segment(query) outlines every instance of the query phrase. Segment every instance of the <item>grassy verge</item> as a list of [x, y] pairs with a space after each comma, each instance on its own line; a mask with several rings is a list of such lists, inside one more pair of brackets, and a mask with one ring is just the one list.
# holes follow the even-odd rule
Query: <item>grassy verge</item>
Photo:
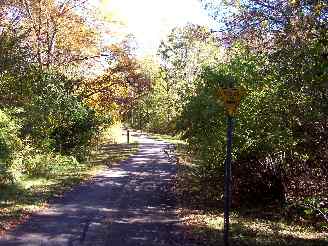
[[1, 187], [0, 202], [0, 233], [13, 227], [17, 224], [23, 221], [32, 213], [46, 206], [48, 200], [53, 197], [59, 196], [71, 187], [84, 181], [85, 181], [103, 168], [100, 164], [96, 166], [84, 164], [80, 164], [79, 166], [69, 167], [59, 170], [55, 174], [50, 177], [34, 177], [24, 176], [20, 178], [20, 180], [12, 184]]
[[123, 143], [119, 140], [111, 141], [108, 140], [108, 136], [104, 136], [101, 144], [97, 151], [94, 151], [89, 162], [85, 163], [70, 165], [68, 164], [64, 166], [56, 168], [54, 173], [45, 177], [40, 175], [37, 177], [22, 176], [18, 181], [13, 184], [0, 187], [0, 234], [20, 223], [27, 219], [30, 214], [47, 206], [47, 203], [50, 199], [61, 195], [75, 185], [79, 184], [86, 181], [108, 166], [111, 166], [117, 163], [121, 160], [126, 159], [132, 154], [136, 152], [138, 148], [138, 143], [133, 143], [128, 145]]
[[[221, 195], [222, 191], [222, 185], [215, 180], [207, 180], [196, 172], [193, 164], [195, 162], [184, 146], [180, 144], [180, 148], [176, 148], [177, 154], [180, 160], [176, 182], [175, 191], [179, 199], [180, 205], [179, 213], [186, 226], [188, 237], [196, 241], [198, 245], [215, 246], [223, 245], [223, 203]], [[244, 208], [240, 208], [231, 212], [231, 245], [271, 245], [269, 246], [290, 245], [319, 246], [328, 245], [328, 233], [308, 224], [297, 224], [284, 218], [282, 209], [274, 207]], [[218, 197], [217, 201], [213, 204], [213, 196]]]
[[179, 136], [174, 136], [162, 134], [148, 133], [147, 133], [150, 137], [156, 139], [161, 140], [177, 145], [186, 145], [187, 143], [179, 138]]
[[[324, 232], [317, 232], [314, 228], [298, 225], [289, 224], [283, 221], [266, 219], [255, 218], [258, 216], [247, 217], [236, 212], [231, 215], [230, 238], [231, 245], [251, 245], [290, 246], [323, 246], [328, 244], [328, 234]], [[185, 209], [181, 209], [180, 214], [188, 229], [188, 236], [203, 245], [216, 246], [223, 245], [223, 212], [214, 210], [210, 211], [195, 210]]]

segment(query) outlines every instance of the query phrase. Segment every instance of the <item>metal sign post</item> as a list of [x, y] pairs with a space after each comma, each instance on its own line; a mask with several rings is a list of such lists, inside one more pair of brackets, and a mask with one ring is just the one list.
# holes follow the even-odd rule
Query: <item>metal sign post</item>
[[227, 246], [229, 245], [229, 216], [231, 201], [231, 171], [232, 151], [232, 147], [233, 125], [233, 117], [229, 116], [228, 115], [227, 124], [227, 154], [225, 163], [224, 168], [224, 245]]
[[237, 111], [243, 91], [238, 88], [220, 88], [218, 93], [220, 98], [223, 100], [225, 106], [227, 117], [227, 140], [226, 159], [224, 165], [224, 245], [229, 246], [229, 217], [231, 202], [231, 173], [232, 151], [232, 142], [234, 122], [234, 116]]

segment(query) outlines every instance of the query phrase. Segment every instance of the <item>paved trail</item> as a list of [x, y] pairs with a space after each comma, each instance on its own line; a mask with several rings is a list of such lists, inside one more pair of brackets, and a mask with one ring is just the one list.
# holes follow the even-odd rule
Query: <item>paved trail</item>
[[136, 246], [189, 245], [183, 237], [183, 230], [175, 212], [175, 197], [168, 191], [177, 167], [169, 161], [162, 149], [167, 148], [167, 143], [150, 139], [143, 135], [138, 136], [140, 144], [140, 151], [125, 161], [118, 167], [107, 169], [93, 179], [93, 182], [78, 186], [73, 191], [65, 193], [64, 197], [51, 204], [50, 208], [36, 214], [26, 223], [19, 226], [15, 230], [0, 238], [0, 246], [23, 245], [44, 246], [65, 245], [69, 246], [84, 245]]

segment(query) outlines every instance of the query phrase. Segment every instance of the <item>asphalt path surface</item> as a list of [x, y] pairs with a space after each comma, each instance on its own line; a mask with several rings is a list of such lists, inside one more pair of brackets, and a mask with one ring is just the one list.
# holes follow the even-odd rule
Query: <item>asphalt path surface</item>
[[0, 237], [0, 246], [22, 245], [27, 246], [43, 246], [66, 245], [70, 246], [81, 245], [139, 246], [186, 245], [192, 245], [184, 238], [183, 227], [176, 214], [176, 201], [172, 192], [170, 191], [176, 171], [176, 166], [163, 150], [168, 149], [168, 144], [162, 141], [150, 139], [145, 135], [139, 134], [137, 137], [139, 141], [139, 152], [116, 167], [106, 169], [92, 179], [92, 181], [76, 187], [71, 191], [65, 193], [63, 197], [52, 202], [48, 208], [35, 214], [25, 223], [20, 225], [14, 230]]

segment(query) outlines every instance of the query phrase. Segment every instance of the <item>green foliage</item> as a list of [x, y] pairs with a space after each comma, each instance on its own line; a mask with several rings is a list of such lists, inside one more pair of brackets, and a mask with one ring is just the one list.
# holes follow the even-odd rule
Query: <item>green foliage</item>
[[[223, 102], [217, 97], [219, 87], [229, 85], [233, 80], [235, 85], [241, 85], [247, 89], [247, 95], [242, 99], [235, 125], [233, 144], [234, 168], [234, 192], [237, 200], [236, 205], [240, 203], [240, 198], [243, 202], [252, 200], [256, 197], [260, 203], [259, 197], [266, 199], [278, 199], [281, 203], [286, 202], [288, 189], [292, 189], [287, 181], [299, 178], [296, 170], [305, 170], [311, 161], [318, 161], [317, 150], [310, 148], [304, 148], [304, 143], [309, 141], [299, 129], [305, 122], [311, 122], [314, 118], [308, 109], [314, 107], [313, 97], [303, 90], [291, 90], [291, 86], [279, 76], [275, 67], [267, 63], [268, 58], [251, 53], [243, 48], [238, 47], [233, 50], [233, 55], [228, 63], [221, 64], [214, 68], [204, 68], [196, 95], [191, 97], [178, 123], [178, 127], [184, 135], [193, 151], [201, 161], [200, 168], [209, 175], [222, 172], [225, 157], [226, 139], [226, 123]], [[322, 114], [324, 109], [317, 106], [314, 112]], [[323, 167], [314, 164], [318, 174]], [[322, 141], [323, 147], [327, 145]], [[316, 134], [312, 132], [312, 137]]]
[[222, 59], [222, 49], [219, 48], [214, 37], [206, 27], [189, 24], [181, 28], [175, 28], [161, 44], [158, 50], [158, 54], [161, 59], [160, 66], [153, 76], [152, 91], [140, 99], [130, 116], [134, 118], [133, 125], [138, 127], [145, 128], [153, 132], [172, 134], [176, 132], [175, 124], [190, 96], [194, 94], [197, 87], [197, 83], [196, 79], [201, 72], [203, 66], [216, 64]]
[[158, 80], [154, 81], [151, 93], [139, 99], [138, 103], [134, 109], [131, 113], [131, 122], [133, 126], [142, 128], [147, 129], [153, 132], [164, 133], [171, 133], [175, 131], [175, 118], [178, 113], [178, 110], [175, 106], [175, 101], [176, 97], [170, 91], [165, 88], [165, 82], [159, 78]]
[[[190, 98], [189, 103], [186, 107], [178, 123], [180, 130], [184, 131], [184, 135], [194, 149], [196, 153], [200, 154], [207, 166], [214, 168], [219, 166], [223, 163], [225, 151], [226, 124], [225, 119], [224, 106], [222, 101], [218, 96], [218, 88], [228, 86], [245, 86], [248, 90], [248, 95], [242, 102], [240, 113], [235, 134], [235, 140], [236, 148], [235, 156], [239, 155], [246, 150], [250, 152], [254, 151], [258, 148], [262, 148], [265, 140], [261, 134], [255, 130], [259, 129], [259, 126], [268, 120], [268, 118], [255, 118], [254, 113], [259, 111], [259, 108], [269, 106], [263, 100], [269, 101], [273, 98], [267, 98], [273, 89], [269, 91], [265, 89], [268, 85], [266, 85], [265, 79], [261, 80], [259, 67], [261, 63], [255, 63], [255, 57], [248, 53], [239, 52], [229, 63], [221, 64], [215, 68], [205, 67], [200, 79], [198, 90], [196, 96]], [[249, 138], [245, 137], [245, 132], [249, 133]], [[266, 109], [264, 108], [262, 110], [265, 116]], [[255, 90], [263, 87], [263, 89]], [[245, 131], [245, 127], [249, 128]], [[267, 139], [268, 142], [272, 141]]]
[[196, 97], [191, 98], [189, 103], [184, 111], [178, 124], [178, 128], [184, 130], [184, 137], [187, 138], [195, 153], [200, 156], [208, 170], [215, 169], [216, 164], [222, 162], [224, 157], [224, 146], [225, 134], [221, 134], [225, 131], [225, 121], [219, 120], [224, 117], [224, 110], [223, 105], [218, 106], [216, 97], [215, 96], [218, 86], [218, 82], [209, 83], [209, 86], [201, 89], [200, 90]]
[[8, 115], [2, 110], [0, 110], [0, 158], [1, 162], [6, 162], [12, 155], [15, 150], [19, 147], [21, 143], [19, 138], [18, 137], [18, 132], [20, 128], [15, 122], [15, 121], [11, 119], [9, 115]]
[[37, 94], [33, 96], [31, 103], [26, 107], [27, 123], [31, 125], [30, 132], [35, 140], [36, 138], [39, 144], [44, 147], [66, 154], [73, 154], [82, 158], [90, 141], [97, 133], [98, 128], [102, 122], [96, 116], [95, 111], [82, 102], [80, 98], [74, 95], [67, 90], [67, 79], [61, 75], [53, 74], [44, 74], [40, 84], [44, 85]]
[[48, 178], [54, 176], [59, 173], [63, 172], [68, 168], [72, 170], [74, 166], [75, 167], [79, 168], [79, 162], [72, 156], [64, 156], [56, 154], [49, 153], [45, 153], [34, 151], [33, 155], [26, 156], [24, 160], [24, 173], [32, 177], [46, 177]]
[[7, 114], [2, 110], [0, 110], [0, 184], [6, 183], [9, 181], [13, 182], [14, 177], [10, 169], [14, 156], [15, 152], [21, 148], [21, 141], [18, 136], [18, 133], [20, 129], [20, 126], [16, 124], [16, 122]]
[[[11, 91], [12, 100], [11, 111], [7, 105], [6, 110], [10, 114], [0, 111], [0, 119], [1, 167], [2, 181], [12, 181], [25, 174], [36, 176], [48, 176], [52, 174], [54, 169], [58, 167], [62, 167], [65, 161], [71, 165], [76, 165], [76, 160], [70, 159], [75, 157], [79, 160], [83, 160], [88, 152], [92, 139], [96, 136], [101, 125], [111, 123], [111, 119], [107, 116], [98, 116], [95, 111], [85, 104], [82, 98], [73, 93], [74, 86], [80, 81], [72, 80], [61, 74], [54, 72], [46, 72], [35, 69], [31, 69], [21, 77], [17, 87], [17, 78], [11, 75], [13, 79], [12, 82], [4, 81], [2, 89]], [[23, 127], [19, 127], [9, 116], [9, 114], [13, 116], [19, 120], [19, 122]], [[13, 107], [17, 102], [22, 108]], [[11, 88], [10, 84], [16, 86]], [[54, 154], [54, 152], [59, 152], [59, 154]]]
[[[327, 201], [320, 199], [316, 197], [306, 197], [301, 205], [302, 206], [305, 208], [304, 211], [305, 214], [309, 216], [312, 216], [316, 214], [323, 217], [324, 218], [326, 223], [328, 223], [328, 208], [324, 206], [326, 206]], [[324, 225], [327, 227], [328, 224]]]

